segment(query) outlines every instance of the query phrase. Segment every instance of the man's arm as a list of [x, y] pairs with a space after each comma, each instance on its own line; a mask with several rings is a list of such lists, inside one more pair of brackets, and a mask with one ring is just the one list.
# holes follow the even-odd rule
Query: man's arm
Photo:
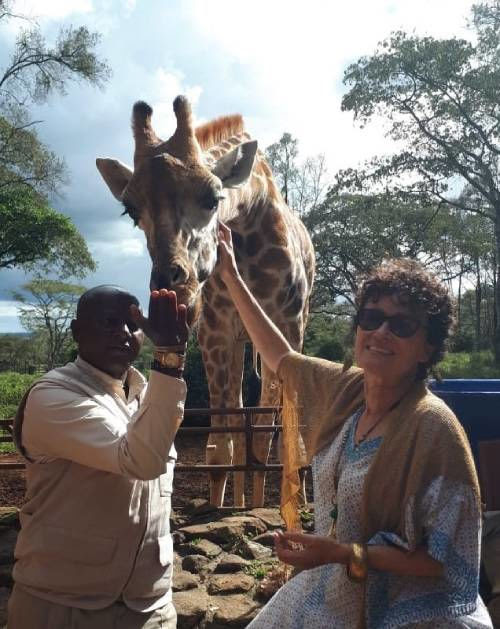
[[186, 389], [185, 381], [152, 371], [145, 397], [139, 409], [127, 424], [118, 408], [113, 413], [113, 402], [76, 393], [60, 385], [42, 382], [33, 389], [26, 404], [22, 435], [23, 444], [29, 456], [40, 461], [56, 458], [68, 459], [83, 465], [133, 478], [146, 480], [157, 477], [165, 471], [165, 465], [178, 428], [182, 421]]

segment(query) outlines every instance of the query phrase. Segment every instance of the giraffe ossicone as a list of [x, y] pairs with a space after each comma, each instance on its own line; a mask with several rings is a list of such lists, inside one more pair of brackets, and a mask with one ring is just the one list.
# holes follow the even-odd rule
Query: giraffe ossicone
[[[241, 115], [224, 116], [195, 129], [190, 103], [184, 96], [178, 96], [173, 103], [178, 126], [167, 141], [160, 140], [152, 128], [152, 108], [141, 100], [133, 106], [132, 125], [135, 142], [133, 170], [115, 158], [96, 159], [97, 168], [113, 194], [124, 205], [124, 210], [144, 232], [152, 264], [150, 287], [175, 289], [179, 302], [187, 305], [189, 325], [196, 324], [213, 408], [229, 408], [242, 406], [242, 385], [244, 346], [249, 339], [217, 270], [217, 220], [221, 219], [231, 228], [239, 271], [266, 312], [282, 331], [294, 349], [301, 350], [314, 274], [314, 252], [310, 238], [302, 222], [285, 203], [273, 179], [271, 171], [257, 143], [245, 132]], [[227, 434], [217, 433], [210, 436], [206, 453], [208, 464], [242, 464], [245, 459], [245, 439], [242, 433]], [[277, 406], [280, 402], [280, 388], [274, 375], [262, 364], [261, 406]], [[210, 474], [210, 501], [218, 507], [223, 504], [227, 473]], [[256, 433], [254, 439], [254, 456], [261, 462], [267, 462], [271, 439], [270, 433]], [[253, 506], [262, 506], [264, 498], [264, 473], [257, 471], [254, 475]], [[234, 506], [244, 506], [244, 474], [238, 471], [234, 476]], [[242, 416], [217, 416], [212, 418], [212, 425], [240, 426], [243, 420]], [[254, 423], [269, 423], [269, 416], [257, 416]]]

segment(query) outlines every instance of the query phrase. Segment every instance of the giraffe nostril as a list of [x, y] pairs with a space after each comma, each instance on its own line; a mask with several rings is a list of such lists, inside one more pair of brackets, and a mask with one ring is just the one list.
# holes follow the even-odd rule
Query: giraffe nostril
[[169, 269], [169, 273], [172, 286], [183, 284], [185, 283], [188, 277], [187, 271], [180, 265], [171, 265]]

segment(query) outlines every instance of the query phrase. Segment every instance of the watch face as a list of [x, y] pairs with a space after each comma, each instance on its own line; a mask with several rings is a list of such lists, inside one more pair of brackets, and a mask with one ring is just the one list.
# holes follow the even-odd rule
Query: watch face
[[176, 353], [170, 352], [165, 357], [165, 366], [169, 368], [179, 368], [181, 365], [182, 360], [180, 356]]

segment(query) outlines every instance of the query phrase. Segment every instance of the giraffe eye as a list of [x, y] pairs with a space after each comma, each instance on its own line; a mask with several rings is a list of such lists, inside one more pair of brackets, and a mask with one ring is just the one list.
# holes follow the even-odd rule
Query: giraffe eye
[[207, 194], [202, 200], [201, 205], [205, 210], [213, 212], [217, 209], [220, 201], [224, 197], [221, 195]]

